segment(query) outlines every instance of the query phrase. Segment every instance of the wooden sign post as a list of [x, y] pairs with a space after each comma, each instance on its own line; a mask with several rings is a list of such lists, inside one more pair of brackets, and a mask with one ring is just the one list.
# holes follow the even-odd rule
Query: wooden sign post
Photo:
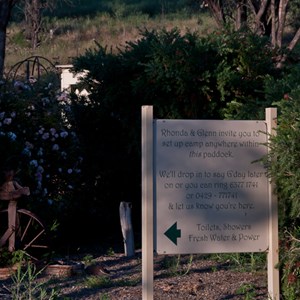
[[255, 252], [268, 252], [268, 276], [269, 296], [274, 300], [279, 300], [279, 276], [276, 267], [278, 263], [278, 229], [277, 202], [272, 183], [267, 177], [264, 165], [259, 160], [267, 154], [268, 134], [274, 134], [276, 113], [273, 109], [266, 109], [266, 121], [194, 120], [153, 120], [153, 110], [151, 106], [142, 107], [142, 214], [143, 227], [142, 231], [143, 281], [143, 299], [153, 300], [153, 251], [159, 254], [220, 253]]
[[142, 109], [142, 300], [153, 300], [153, 253], [154, 249], [153, 218], [153, 106], [143, 106]]
[[[268, 266], [268, 291], [270, 299], [275, 300], [280, 300], [280, 287], [279, 270], [278, 266], [279, 262], [279, 251], [278, 228], [278, 209], [277, 196], [275, 193], [275, 186], [274, 182], [270, 178], [269, 183], [269, 202], [270, 206], [269, 211], [269, 247], [267, 260]], [[276, 134], [277, 121], [277, 108], [266, 108], [266, 118], [268, 133], [269, 138]]]

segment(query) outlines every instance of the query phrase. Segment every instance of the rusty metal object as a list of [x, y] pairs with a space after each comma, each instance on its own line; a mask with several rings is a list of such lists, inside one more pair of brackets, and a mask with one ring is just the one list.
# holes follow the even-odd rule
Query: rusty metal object
[[[11, 81], [14, 85], [18, 82], [30, 86], [37, 84], [41, 82], [43, 78], [46, 78], [48, 83], [56, 84], [52, 81], [57, 81], [58, 84], [60, 79], [58, 70], [52, 62], [48, 59], [42, 56], [31, 56], [17, 63], [11, 68], [6, 77], [7, 81]], [[53, 77], [49, 80], [50, 75]]]

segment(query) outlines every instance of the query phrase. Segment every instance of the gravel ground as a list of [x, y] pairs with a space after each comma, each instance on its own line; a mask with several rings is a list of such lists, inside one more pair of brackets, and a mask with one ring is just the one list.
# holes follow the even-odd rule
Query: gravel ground
[[[236, 268], [228, 261], [222, 262], [200, 255], [194, 255], [192, 261], [189, 255], [180, 257], [180, 264], [176, 264], [178, 256], [159, 256], [154, 259], [154, 300], [178, 299], [219, 300], [231, 299], [235, 300], [256, 299], [267, 300], [267, 279], [265, 270], [250, 272], [243, 268]], [[142, 264], [141, 255], [139, 251], [134, 258], [127, 258], [122, 254], [94, 256], [89, 263], [83, 256], [72, 258], [72, 262], [77, 265], [75, 274], [64, 276], [47, 275], [44, 271], [37, 281], [44, 284], [43, 289], [48, 291], [49, 296], [51, 289], [55, 289], [59, 295], [57, 299], [82, 299], [99, 300], [142, 299], [142, 287], [141, 282]], [[0, 299], [12, 299], [11, 292], [13, 285], [11, 279], [0, 280]], [[59, 263], [66, 264], [62, 259]], [[77, 266], [84, 266], [85, 261], [85, 267], [81, 268]]]

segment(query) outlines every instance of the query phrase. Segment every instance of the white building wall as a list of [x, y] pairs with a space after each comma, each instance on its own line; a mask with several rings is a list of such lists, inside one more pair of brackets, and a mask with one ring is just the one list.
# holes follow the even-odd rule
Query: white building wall
[[79, 82], [80, 78], [85, 76], [86, 74], [87, 73], [83, 72], [77, 74], [73, 74], [70, 70], [73, 66], [74, 65], [57, 65], [56, 67], [59, 69], [61, 69], [61, 91], [66, 91], [70, 90], [71, 85], [77, 84]]

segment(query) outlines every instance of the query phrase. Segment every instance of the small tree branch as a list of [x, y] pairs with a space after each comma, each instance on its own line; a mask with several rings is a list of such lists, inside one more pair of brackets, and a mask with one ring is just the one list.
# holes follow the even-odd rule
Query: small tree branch
[[[292, 51], [298, 42], [300, 38], [300, 28], [298, 28], [297, 32], [295, 34], [293, 39], [292, 40], [289, 44], [287, 48], [289, 51], [290, 52]], [[285, 62], [287, 58], [287, 54], [284, 54], [280, 60], [277, 64], [276, 66], [277, 68], [281, 68]]]
[[291, 51], [292, 51], [298, 42], [300, 38], [300, 28], [298, 28], [298, 29], [292, 40], [289, 44], [287, 48]]
[[275, 0], [271, 0], [271, 19], [272, 23], [271, 34], [271, 42], [274, 48], [276, 45], [276, 30], [277, 32], [276, 25], [276, 15], [275, 4]]
[[257, 10], [251, 0], [250, 2], [250, 6], [255, 17], [255, 31], [258, 32], [260, 31], [262, 26], [262, 22], [261, 20], [263, 16], [266, 12], [270, 3], [270, 0], [262, 0], [259, 9]]

